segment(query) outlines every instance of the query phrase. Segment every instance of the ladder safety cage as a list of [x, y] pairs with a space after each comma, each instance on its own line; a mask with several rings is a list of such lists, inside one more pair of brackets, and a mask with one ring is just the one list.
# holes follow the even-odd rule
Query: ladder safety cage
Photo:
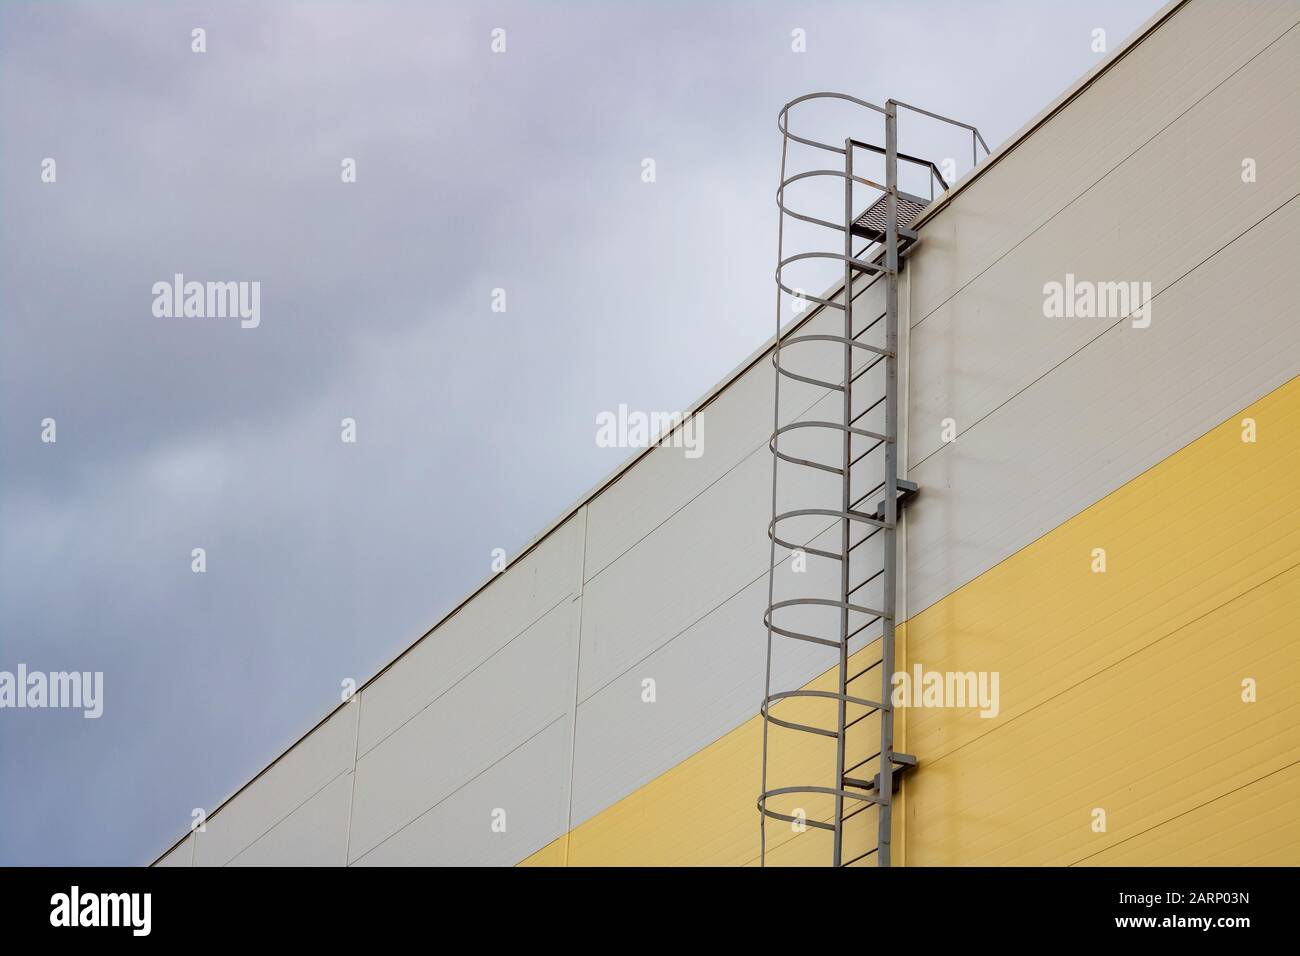
[[[891, 99], [883, 107], [842, 93], [818, 92], [796, 98], [782, 107], [777, 124], [783, 138], [778, 210], [776, 393], [770, 448], [773, 462], [767, 609], [763, 619], [767, 634], [767, 657], [762, 716], [762, 782], [758, 799], [761, 863], [767, 865], [767, 820], [775, 820], [831, 833], [831, 865], [847, 865], [873, 858], [877, 865], [890, 866], [892, 810], [900, 776], [918, 763], [915, 757], [894, 751], [894, 715], [890, 700], [894, 672], [899, 512], [919, 488], [899, 475], [898, 276], [905, 256], [921, 239], [910, 225], [948, 184], [933, 162], [898, 151], [897, 116], [900, 108], [971, 131], [973, 165], [988, 148], [977, 128]], [[791, 132], [792, 108], [813, 100], [842, 100], [883, 119], [884, 146], [848, 137], [841, 146]], [[835, 689], [791, 688], [774, 690], [773, 638], [835, 650]], [[800, 756], [818, 758], [811, 741], [834, 740], [833, 767], [820, 782], [768, 787], [775, 730], [809, 735]], [[812, 585], [800, 584], [798, 596], [777, 598], [776, 582], [796, 554], [830, 563], [834, 597], [811, 593]], [[785, 508], [779, 496], [783, 466], [838, 480], [825, 505]], [[786, 205], [786, 190], [795, 183], [836, 185], [843, 184], [840, 222]], [[792, 287], [785, 274], [792, 265], [820, 260], [842, 265], [843, 274], [823, 297]], [[787, 253], [787, 219], [841, 234], [840, 248], [815, 248]], [[818, 400], [802, 412], [810, 417], [782, 422], [782, 379], [811, 388]], [[787, 174], [792, 144], [840, 156], [837, 168], [815, 168]], [[815, 306], [791, 335], [781, 338], [783, 294]], [[883, 310], [855, 325], [854, 304], [875, 281], [883, 282]], [[899, 189], [899, 163], [924, 173], [929, 182], [929, 199]], [[883, 159], [884, 184], [855, 171], [855, 155], [861, 151]], [[864, 818], [867, 847], [849, 847], [848, 822], [875, 807], [875, 826]], [[789, 450], [792, 443], [811, 436], [834, 448], [831, 460]], [[799, 331], [827, 310], [842, 312], [841, 331]], [[816, 352], [822, 362], [821, 375], [797, 370], [786, 354]], [[868, 746], [849, 731], [873, 717], [880, 726]], [[855, 184], [880, 194], [863, 212], [855, 203]], [[818, 627], [801, 622], [810, 616], [829, 612], [835, 623]], [[820, 812], [789, 803], [798, 798], [823, 805]], [[884, 381], [868, 394], [870, 374]], [[879, 548], [878, 559], [868, 558], [868, 542]], [[870, 680], [879, 693], [857, 689]], [[852, 674], [860, 657], [873, 659]]]

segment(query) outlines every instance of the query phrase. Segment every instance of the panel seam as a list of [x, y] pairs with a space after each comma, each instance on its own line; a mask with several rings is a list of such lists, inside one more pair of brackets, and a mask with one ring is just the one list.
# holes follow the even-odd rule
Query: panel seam
[[461, 784], [402, 824], [356, 858], [349, 866], [354, 865], [417, 821], [459, 793], [476, 780], [494, 768], [562, 720], [566, 715], [562, 714], [549, 721], [543, 726], [466, 780]]
[[349, 804], [347, 822], [347, 831], [345, 847], [344, 867], [350, 866], [350, 850], [352, 823], [355, 806], [356, 792], [357, 766], [359, 758], [360, 714], [362, 693], [357, 691], [357, 709], [352, 770], [351, 793]]
[[[621, 552], [604, 563], [591, 579], [593, 581], [662, 527], [696, 501], [717, 484], [733, 472], [756, 452], [767, 446], [771, 437], [760, 440], [758, 444], [750, 446], [733, 465], [715, 478], [630, 544]], [[818, 404], [833, 394], [828, 388], [825, 393], [802, 409], [798, 409], [792, 417], [792, 421], [806, 414]], [[875, 280], [871, 281], [856, 292], [853, 297], [854, 302], [872, 288]], [[584, 584], [588, 583], [585, 579], [585, 553], [584, 556]], [[859, 359], [864, 366], [868, 359]]]
[[1040, 708], [1070, 693], [1110, 671], [1129, 660], [1146, 652], [1190, 627], [1300, 568], [1299, 561], [1234, 595], [1230, 598], [1172, 629], [1167, 633], [1119, 658], [1101, 669], [1045, 698], [1022, 712], [1013, 716], [997, 727], [992, 727], [937, 757], [932, 763], [940, 763], [986, 737], [1031, 714]]
[[1110, 851], [1128, 842], [1182, 817], [1197, 811], [1281, 773], [1300, 765], [1300, 759], [1264, 774], [1256, 779], [1246, 782], [1204, 802], [1174, 815], [1134, 834], [1103, 848], [1080, 858], [1067, 865], [1076, 866], [1093, 857]]
[[272, 824], [261, 831], [251, 840], [240, 848], [228, 859], [218, 866], [224, 867], [235, 861], [238, 857], [251, 848], [319, 795], [332, 784], [348, 772], [345, 768], [336, 773], [320, 786], [314, 790], [306, 797], [276, 819]]
[[[978, 426], [1101, 339], [1110, 332], [1120, 327], [1133, 316], [1130, 312], [1104, 328], [1096, 335], [1062, 358], [1010, 396], [972, 422], [970, 426], [958, 433], [957, 438], [969, 434]], [[1173, 289], [1183, 280], [1197, 271], [1300, 197], [1300, 191], [1288, 197], [1273, 209], [1213, 251], [1186, 271], [1173, 279], [1160, 290], [1152, 295], [1148, 304]], [[917, 467], [946, 450], [952, 442], [940, 445], [911, 467]]]
[[1162, 134], [1224, 85], [1297, 27], [1300, 23], [1295, 23], [1278, 35], [1194, 102], [1145, 140], [1049, 217], [959, 287], [916, 322], [917, 327], [968, 287], [1078, 201]]
[[581, 656], [585, 610], [586, 561], [588, 548], [589, 514], [590, 509], [588, 505], [583, 511], [582, 549], [579, 580], [577, 641], [573, 679], [573, 701], [571, 710], [568, 764], [569, 778], [566, 792], [565, 825], [562, 861], [562, 866], [567, 868], [569, 864], [576, 772], [576, 745], [578, 714], [580, 704]]
[[493, 651], [415, 711], [370, 745], [364, 753], [359, 753], [358, 758], [369, 754], [435, 704], [508, 648], [544, 619], [567, 602], [572, 602], [573, 594], [569, 592], [555, 604], [541, 613], [521, 630], [512, 636], [498, 648]]

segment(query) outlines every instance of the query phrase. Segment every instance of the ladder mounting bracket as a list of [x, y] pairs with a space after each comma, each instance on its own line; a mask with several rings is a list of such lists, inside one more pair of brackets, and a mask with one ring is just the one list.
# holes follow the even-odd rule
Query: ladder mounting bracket
[[[892, 779], [892, 792], [897, 793], [900, 787], [903, 774], [908, 770], [915, 768], [918, 763], [917, 758], [913, 755], [894, 752], [891, 754], [894, 767], [894, 773]], [[875, 774], [872, 779], [870, 789], [874, 791], [879, 791], [879, 774]]]
[[[897, 479], [897, 511], [901, 512], [904, 506], [919, 493], [919, 486], [914, 482], [903, 479]], [[870, 516], [873, 520], [884, 521], [885, 503], [883, 499], [876, 505]]]

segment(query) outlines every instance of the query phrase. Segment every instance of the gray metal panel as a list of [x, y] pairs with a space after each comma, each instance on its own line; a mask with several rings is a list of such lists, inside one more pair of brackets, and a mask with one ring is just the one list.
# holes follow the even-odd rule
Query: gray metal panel
[[[1157, 298], [1157, 318], [1147, 330], [1117, 325], [989, 416], [958, 441], [926, 460], [912, 474], [925, 490], [910, 510], [908, 536], [910, 610], [914, 615], [1300, 373], [1300, 327], [1294, 306], [1300, 295], [1294, 252], [1300, 245], [1300, 199], [1295, 199]], [[1214, 520], [1216, 502], [1206, 502], [1207, 520]]]
[[[764, 666], [762, 614], [766, 604], [767, 523], [771, 506], [771, 457], [765, 442], [771, 430], [771, 410], [750, 400], [771, 401], [772, 365], [761, 362], [705, 411], [705, 458], [714, 457], [714, 468], [748, 446], [751, 451], [691, 497], [691, 464], [675, 449], [659, 449], [590, 506], [588, 543], [617, 541], [626, 549], [594, 574], [591, 554], [584, 593], [582, 671], [576, 741], [573, 824], [577, 825], [756, 714]], [[834, 654], [809, 644], [777, 652], [773, 673], [798, 685], [834, 664]], [[813, 410], [802, 417], [835, 418], [839, 413], [839, 395], [782, 381], [783, 418]], [[840, 486], [835, 477], [803, 473], [780, 487], [781, 501], [836, 505]], [[835, 435], [810, 431], [786, 447], [832, 463], [842, 452]], [[854, 312], [869, 322], [884, 306], [879, 285], [860, 293]], [[843, 370], [823, 361], [825, 353], [812, 348], [804, 371], [838, 382]], [[839, 569], [810, 558], [810, 577], [824, 577], [825, 597], [835, 597]], [[662, 693], [654, 706], [641, 703], [641, 680], [654, 676]], [[813, 538], [834, 523], [817, 517], [797, 529], [798, 540]], [[836, 314], [809, 324], [804, 332], [833, 331]], [[743, 433], [759, 440], [720, 446], [719, 437]], [[766, 389], [744, 387], [749, 378], [770, 383]], [[733, 391], [745, 403], [724, 404]], [[638, 540], [625, 531], [640, 522]], [[817, 629], [793, 617], [786, 623]]]
[[[723, 403], [721, 398], [702, 413], [711, 417], [705, 427], [705, 457], [718, 476], [701, 485], [702, 474], [675, 448], [658, 449], [588, 507], [588, 547], [615, 557], [595, 573], [589, 556], [584, 590], [580, 698], [585, 700], [632, 663], [648, 655], [740, 591], [766, 569], [768, 557], [767, 525], [771, 515], [771, 457], [766, 445], [772, 429], [771, 404]], [[839, 483], [832, 477], [798, 469], [779, 489], [782, 506], [838, 505]], [[838, 415], [839, 394], [782, 380], [783, 415], [832, 419]], [[788, 447], [830, 463], [841, 454], [836, 436], [809, 429]], [[874, 318], [883, 307], [883, 290], [864, 281], [855, 301], [855, 314]], [[737, 396], [771, 400], [771, 393], [744, 384], [750, 378], [770, 380], [776, 375], [769, 359], [742, 375]], [[825, 362], [825, 351], [810, 349], [805, 364], [790, 364], [831, 381], [842, 380], [843, 370]], [[803, 331], [833, 331], [836, 315], [819, 314]], [[804, 541], [821, 532], [830, 520], [812, 519], [799, 528]], [[730, 432], [761, 436], [758, 443], [717, 441]], [[763, 633], [761, 609], [753, 626]]]
[[235, 857], [228, 866], [342, 866], [345, 860], [348, 830], [348, 818], [352, 789], [352, 776], [350, 772], [336, 778], [309, 800]]
[[[952, 417], [961, 433], [1100, 334], [1108, 324], [1105, 320], [1044, 318], [1042, 285], [1049, 281], [1064, 282], [1067, 272], [1087, 281], [1147, 281], [1156, 295], [1201, 261], [1293, 196], [1300, 178], [1300, 128], [1294, 91], [1300, 87], [1300, 30], [1285, 35], [1182, 116], [1168, 118], [1166, 127], [1070, 205], [912, 329], [911, 456], [914, 465], [940, 447], [941, 421]], [[1019, 187], [1020, 159], [1013, 157], [987, 175], [985, 190], [1001, 186], [1010, 202]], [[1257, 161], [1259, 181], [1242, 183], [1241, 161], [1248, 156]], [[914, 297], [922, 278], [913, 276]], [[1157, 299], [1154, 321], [1162, 321]], [[913, 261], [927, 260], [923, 249]]]
[[361, 721], [359, 752], [364, 755], [378, 742], [506, 644], [561, 603], [567, 603], [580, 589], [585, 508], [540, 543], [536, 549], [505, 571], [472, 601], [411, 649], [366, 689], [367, 698]]
[[195, 866], [223, 866], [295, 810], [302, 806], [328, 784], [351, 769], [355, 751], [358, 697], [352, 703], [338, 711], [206, 820], [205, 832], [196, 833]]
[[[627, 668], [579, 706], [574, 761], [573, 826], [585, 821], [756, 715], [761, 700], [765, 665], [765, 645], [761, 620], [768, 600], [766, 575], [760, 568], [754, 581], [684, 631]], [[796, 687], [836, 664], [836, 651], [818, 645], [786, 641], [774, 647], [773, 678]], [[840, 581], [835, 563], [811, 557], [798, 588], [788, 560], [778, 569], [777, 594], [821, 594], [834, 597]], [[790, 626], [815, 631], [822, 620], [815, 610], [802, 609], [782, 620]], [[642, 699], [644, 679], [655, 681], [656, 700], [651, 704]], [[815, 540], [821, 547], [832, 547], [837, 529], [831, 528]]]
[[589, 505], [586, 575], [590, 581], [652, 530], [669, 514], [691, 501], [742, 459], [765, 443], [771, 430], [770, 414], [758, 410], [772, 404], [771, 365], [760, 361], [697, 415], [702, 424], [703, 454], [694, 459], [686, 458], [684, 448], [657, 447]]
[[[624, 670], [673, 638], [754, 581], [767, 567], [769, 543], [766, 532], [771, 510], [771, 457], [765, 446], [755, 451], [691, 502], [675, 513], [584, 587], [580, 698], [585, 699]], [[781, 490], [782, 498], [800, 502], [815, 501], [833, 492], [837, 484], [815, 475], [796, 475]], [[762, 632], [762, 610], [751, 626]], [[819, 532], [826, 522], [822, 520], [807, 536]], [[835, 443], [833, 436], [820, 436], [818, 441]]]
[[746, 586], [764, 569], [768, 545], [765, 514], [770, 500], [770, 459], [765, 450], [758, 450], [663, 523], [584, 587], [580, 698], [584, 699], [614, 677]]
[[[1149, 139], [1159, 129], [1210, 91], [1271, 41], [1300, 20], [1300, 11], [1294, 3], [1254, 4], [1244, 16], [1211, 0], [1196, 0], [1177, 13], [979, 179], [963, 190], [956, 201], [923, 224], [921, 253], [928, 248], [940, 254], [914, 257], [912, 323], [919, 321]], [[993, 177], [1014, 167], [1015, 191], [1006, 180]], [[1165, 171], [1167, 176], [1176, 175], [1176, 166]]]
[[154, 865], [160, 867], [189, 867], [193, 865], [194, 840], [193, 835], [188, 836], [172, 850], [156, 862]]
[[[570, 720], [564, 715], [361, 857], [353, 865], [409, 866], [432, 865], [451, 866], [512, 865], [565, 833], [569, 770]], [[504, 833], [493, 830], [494, 810], [504, 810]]]
[[[703, 453], [699, 458], [687, 459], [682, 448], [662, 447], [653, 450], [589, 504], [586, 552], [586, 579], [591, 580], [653, 530], [667, 517], [690, 502], [756, 449], [764, 448], [771, 434], [774, 372], [769, 356], [750, 368], [700, 412]], [[828, 390], [788, 380], [781, 383], [782, 418], [790, 420], [824, 397]], [[804, 350], [795, 364], [801, 372], [838, 382], [843, 373], [826, 360], [822, 350]], [[812, 317], [801, 332], [836, 332], [838, 314], [826, 309]], [[863, 315], [881, 308], [882, 294], [877, 286], [858, 293], [856, 305]]]
[[500, 650], [362, 756], [357, 762], [355, 799], [352, 814], [351, 861], [357, 858], [465, 785], [552, 722], [567, 713], [572, 704], [578, 620], [577, 601], [566, 601]]

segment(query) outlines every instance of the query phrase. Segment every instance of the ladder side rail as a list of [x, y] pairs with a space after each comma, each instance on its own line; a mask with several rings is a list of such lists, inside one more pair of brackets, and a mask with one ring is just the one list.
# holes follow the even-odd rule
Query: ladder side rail
[[898, 375], [897, 362], [898, 328], [898, 225], [897, 114], [895, 101], [887, 100], [885, 121], [886, 170], [885, 309], [886, 352], [892, 353], [886, 359], [886, 433], [890, 437], [885, 447], [884, 548], [884, 571], [882, 605], [884, 612], [881, 640], [881, 680], [883, 709], [880, 716], [879, 783], [877, 792], [882, 800], [878, 812], [877, 865], [886, 867], [891, 864], [894, 714], [889, 694], [895, 669], [895, 658], [898, 460]]
[[[778, 125], [782, 128], [782, 142], [780, 180], [777, 196], [778, 213], [777, 260], [779, 264], [784, 258], [784, 233], [785, 217], [784, 194], [789, 146], [788, 117], [789, 105], [781, 111]], [[774, 364], [778, 370], [775, 376], [774, 392], [772, 449], [775, 453], [780, 427], [780, 369], [782, 291], [778, 266], [778, 281], [776, 290]], [[767, 616], [767, 632], [764, 693], [762, 707], [766, 708], [771, 689], [773, 634], [770, 612]], [[762, 736], [761, 783], [760, 794], [766, 794], [768, 787], [769, 720], [763, 719]], [[768, 582], [768, 608], [774, 603], [775, 566], [777, 541], [773, 533], [769, 551]], [[765, 799], [760, 796], [760, 867], [765, 867], [766, 833], [767, 818]], [[772, 464], [771, 498], [772, 514], [776, 516], [778, 507], [778, 477], [780, 460], [774, 453]]]
[[[852, 440], [852, 375], [853, 349], [849, 343], [853, 340], [853, 306], [852, 227], [855, 217], [853, 202], [853, 147], [851, 138], [845, 140], [844, 234], [844, 251], [845, 259], [843, 293], [844, 310], [843, 389], [842, 394], [843, 446], [843, 462], [841, 478], [841, 527], [840, 596], [841, 603], [837, 685], [840, 697], [837, 703], [836, 788], [842, 791], [844, 787], [847, 708], [847, 697], [850, 570], [849, 552], [851, 531], [850, 523]], [[835, 825], [833, 845], [833, 866], [841, 866], [843, 859], [844, 817], [844, 798], [838, 793], [835, 799]]]

